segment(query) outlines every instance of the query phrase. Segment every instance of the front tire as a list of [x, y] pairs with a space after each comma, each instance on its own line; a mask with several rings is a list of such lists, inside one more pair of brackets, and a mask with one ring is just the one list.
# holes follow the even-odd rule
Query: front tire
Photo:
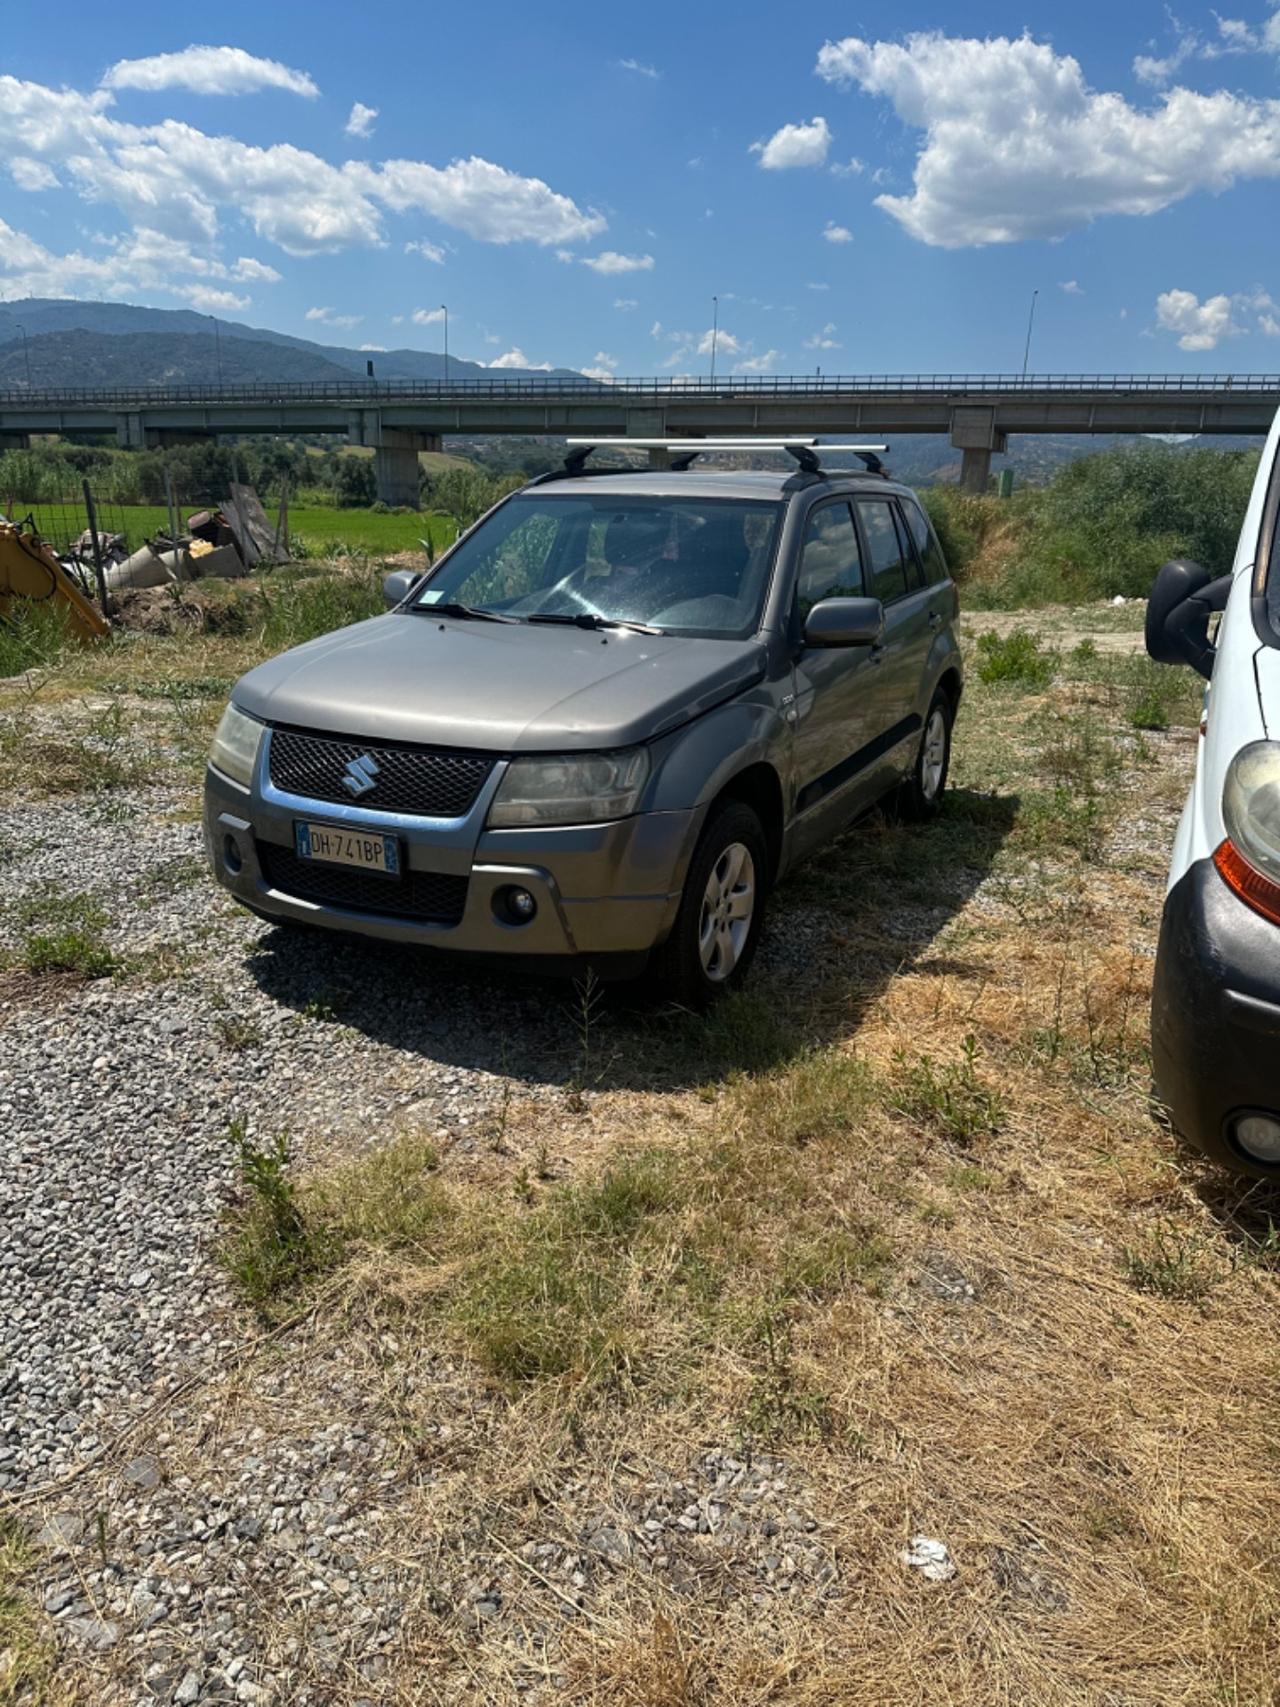
[[683, 1005], [700, 1010], [742, 981], [753, 959], [762, 923], [768, 868], [768, 846], [757, 812], [742, 802], [728, 801], [712, 812], [691, 860], [676, 921], [667, 940], [655, 952], [650, 966], [660, 993]]
[[942, 688], [935, 692], [925, 719], [920, 744], [911, 776], [902, 786], [899, 797], [899, 809], [902, 817], [915, 821], [924, 821], [933, 817], [939, 810], [946, 786], [950, 765], [954, 708], [951, 698]]

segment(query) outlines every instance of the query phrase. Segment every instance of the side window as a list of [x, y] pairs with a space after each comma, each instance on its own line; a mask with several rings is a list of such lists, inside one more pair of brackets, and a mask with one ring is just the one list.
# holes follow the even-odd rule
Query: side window
[[893, 507], [900, 547], [903, 557], [909, 589], [915, 592], [926, 585], [923, 566], [915, 548], [900, 506], [895, 503]]
[[902, 545], [890, 501], [880, 499], [858, 499], [856, 505], [868, 553], [869, 589], [870, 595], [887, 603], [904, 596], [907, 590], [907, 572]]
[[924, 568], [926, 582], [931, 585], [947, 580], [949, 576], [949, 570], [933, 529], [919, 504], [914, 500], [903, 500], [903, 509], [921, 562]]
[[796, 596], [797, 611], [802, 621], [814, 604], [827, 597], [860, 596], [863, 592], [863, 575], [858, 542], [847, 502], [836, 502], [820, 506], [809, 516], [801, 553]]

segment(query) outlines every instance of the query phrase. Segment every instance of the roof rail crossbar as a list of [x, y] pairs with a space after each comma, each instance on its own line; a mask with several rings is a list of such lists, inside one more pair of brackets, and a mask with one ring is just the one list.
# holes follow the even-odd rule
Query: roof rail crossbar
[[614, 436], [565, 439], [568, 449], [563, 467], [538, 476], [531, 484], [541, 484], [563, 479], [626, 471], [615, 469], [588, 469], [586, 463], [596, 449], [662, 449], [671, 454], [670, 470], [687, 471], [698, 456], [710, 451], [778, 450], [792, 455], [803, 473], [819, 477], [825, 473], [818, 456], [821, 451], [839, 451], [857, 455], [869, 472], [888, 476], [878, 454], [890, 448], [885, 444], [821, 444], [816, 437], [791, 435], [786, 437], [755, 437], [739, 436], [714, 438]]

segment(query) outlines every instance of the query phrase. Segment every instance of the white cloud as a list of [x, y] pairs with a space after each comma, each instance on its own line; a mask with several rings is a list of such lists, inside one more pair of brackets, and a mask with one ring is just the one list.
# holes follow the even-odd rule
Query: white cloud
[[638, 299], [620, 297], [615, 299], [613, 304], [614, 310], [625, 311], [630, 311], [638, 308], [639, 304]]
[[633, 58], [626, 58], [616, 62], [620, 68], [630, 71], [650, 80], [658, 80], [662, 74], [656, 67]]
[[775, 349], [769, 349], [762, 353], [736, 362], [732, 371], [743, 374], [762, 373], [773, 371], [782, 353]]
[[309, 74], [272, 60], [257, 57], [240, 48], [192, 45], [181, 51], [116, 62], [103, 77], [101, 86], [107, 90], [130, 89], [151, 92], [182, 89], [201, 94], [237, 95], [267, 89], [278, 89], [314, 99], [320, 92]]
[[361, 352], [375, 353], [376, 352], [385, 352], [387, 347], [383, 345], [374, 343], [362, 343], [358, 347]]
[[1216, 295], [1200, 302], [1194, 293], [1179, 288], [1161, 293], [1156, 302], [1157, 325], [1160, 329], [1178, 334], [1178, 347], [1188, 352], [1213, 350], [1223, 338], [1241, 335], [1246, 329], [1233, 320], [1233, 299], [1225, 294]]
[[749, 152], [758, 153], [760, 167], [771, 170], [824, 165], [833, 136], [824, 117], [816, 116], [807, 123], [785, 124], [767, 139], [752, 144]]
[[1070, 279], [1060, 283], [1059, 287], [1065, 294], [1079, 296], [1086, 294], [1076, 279]]
[[240, 309], [249, 305], [250, 297], [217, 287], [226, 283], [250, 281], [276, 282], [278, 272], [245, 256], [230, 265], [181, 241], [149, 229], [139, 229], [125, 236], [95, 236], [96, 254], [76, 250], [61, 254], [53, 253], [33, 238], [0, 220], [0, 295], [129, 299], [144, 293], [157, 293], [176, 297], [210, 309]]
[[835, 350], [843, 348], [842, 343], [833, 338], [837, 329], [834, 323], [828, 322], [820, 331], [804, 341], [804, 347], [808, 349]]
[[826, 241], [835, 244], [847, 243], [852, 241], [852, 232], [846, 227], [829, 220], [824, 228], [822, 235]]
[[172, 286], [173, 293], [189, 300], [196, 308], [208, 311], [217, 310], [229, 311], [246, 309], [250, 304], [251, 297], [201, 284]]
[[456, 160], [444, 167], [397, 159], [379, 166], [351, 160], [336, 164], [291, 144], [249, 145], [227, 135], [212, 136], [176, 119], [145, 126], [123, 123], [112, 113], [113, 96], [104, 89], [88, 95], [0, 76], [0, 159], [26, 158], [57, 170], [84, 201], [111, 205], [130, 223], [204, 246], [217, 241], [220, 212], [244, 220], [262, 237], [299, 256], [383, 242], [383, 207], [398, 212], [421, 211], [484, 242], [553, 244], [598, 235], [607, 222], [542, 182], [481, 159]]
[[501, 244], [525, 240], [544, 246], [592, 237], [605, 229], [606, 219], [592, 211], [584, 212], [568, 197], [558, 193], [538, 178], [524, 177], [474, 155], [441, 168], [410, 160], [390, 160], [368, 174], [369, 190], [397, 212], [418, 209], [483, 241]]
[[741, 353], [744, 347], [740, 339], [723, 328], [706, 330], [696, 343], [696, 353], [700, 355], [709, 355], [714, 347], [718, 355], [729, 355]]
[[601, 275], [609, 276], [638, 271], [651, 271], [654, 266], [654, 259], [650, 254], [630, 256], [611, 250], [606, 250], [594, 256], [582, 257], [582, 264]]
[[378, 108], [356, 101], [352, 107], [344, 128], [345, 134], [355, 137], [365, 138], [371, 135], [379, 112]]
[[335, 328], [347, 328], [360, 324], [364, 316], [351, 314], [339, 315], [334, 313], [331, 307], [324, 306], [307, 308], [304, 317], [307, 321], [319, 322]]
[[1221, 191], [1239, 179], [1280, 176], [1280, 103], [1221, 92], [1206, 96], [1181, 88], [1171, 89], [1153, 109], [1137, 109], [1121, 95], [1091, 90], [1077, 61], [1025, 35], [1019, 38], [958, 39], [935, 32], [909, 35], [903, 43], [869, 43], [852, 36], [821, 49], [816, 72], [830, 83], [889, 99], [902, 122], [924, 132], [911, 196], [879, 196], [876, 204], [922, 242], [954, 247], [1062, 236], [1107, 213], [1151, 214], [1198, 190]]
[[56, 173], [45, 163], [26, 157], [16, 157], [9, 162], [10, 173], [18, 188], [32, 192], [36, 192], [58, 187], [60, 181]]
[[1219, 294], [1200, 302], [1193, 292], [1177, 289], [1163, 293], [1156, 299], [1157, 328], [1178, 334], [1179, 348], [1190, 351], [1212, 350], [1224, 338], [1246, 335], [1253, 330], [1268, 336], [1280, 335], [1280, 319], [1275, 301], [1268, 292], [1256, 287], [1233, 295]]
[[441, 323], [446, 319], [446, 309], [442, 306], [430, 309], [420, 308], [412, 312], [411, 319], [414, 324], [425, 326]]
[[554, 259], [561, 264], [572, 264], [576, 258], [575, 251], [563, 247], [555, 249]]
[[437, 264], [444, 264], [445, 258], [445, 252], [443, 248], [426, 240], [412, 240], [405, 243], [404, 250], [405, 254], [416, 253], [431, 262]]
[[593, 358], [593, 365], [580, 369], [585, 376], [606, 383], [612, 380], [619, 364], [618, 359], [605, 351], [598, 351]]
[[866, 171], [865, 163], [857, 157], [852, 157], [845, 163], [833, 163], [829, 169], [832, 175], [839, 178], [844, 178], [860, 176]]
[[1258, 53], [1280, 53], [1280, 14], [1276, 14], [1257, 27], [1239, 19], [1225, 18], [1214, 12], [1218, 35], [1205, 39], [1196, 31], [1183, 26], [1171, 16], [1175, 39], [1172, 48], [1164, 55], [1138, 55], [1133, 62], [1134, 75], [1141, 81], [1158, 86], [1165, 84], [1186, 63], [1193, 60], [1211, 61], [1226, 57]]
[[539, 371], [550, 371], [552, 365], [546, 362], [540, 363], [531, 362], [519, 347], [515, 346], [486, 365], [492, 369], [518, 368]]
[[275, 268], [252, 257], [239, 257], [229, 271], [228, 276], [242, 282], [250, 281], [268, 283], [279, 282], [282, 276]]
[[806, 288], [815, 292], [825, 292], [829, 291], [830, 287], [829, 283], [816, 281], [812, 281], [807, 284]]
[[663, 335], [663, 328], [660, 321], [655, 320], [652, 325], [650, 331], [650, 336], [655, 339], [660, 339]]

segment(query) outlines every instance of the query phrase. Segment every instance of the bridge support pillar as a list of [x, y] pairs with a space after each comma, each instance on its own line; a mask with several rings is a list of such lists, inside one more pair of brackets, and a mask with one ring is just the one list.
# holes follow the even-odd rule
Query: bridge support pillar
[[995, 409], [989, 406], [959, 406], [952, 411], [951, 426], [951, 445], [962, 452], [961, 487], [967, 492], [980, 494], [986, 491], [989, 485], [992, 453], [1004, 453], [1007, 443], [1006, 434], [995, 427]]
[[960, 485], [963, 491], [979, 495], [987, 492], [990, 482], [992, 451], [986, 448], [970, 447], [963, 449]]
[[439, 451], [442, 447], [441, 435], [412, 429], [380, 429], [373, 441], [377, 498], [392, 507], [419, 508], [419, 469], [418, 455], [419, 451]]

